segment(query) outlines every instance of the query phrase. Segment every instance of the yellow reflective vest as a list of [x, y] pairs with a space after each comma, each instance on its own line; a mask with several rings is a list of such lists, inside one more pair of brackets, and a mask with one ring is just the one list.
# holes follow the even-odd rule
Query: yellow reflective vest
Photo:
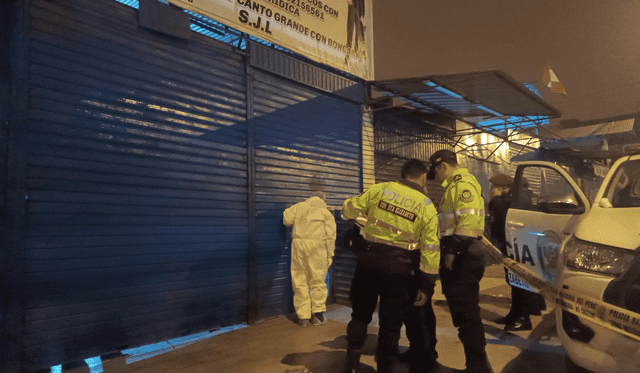
[[441, 238], [446, 236], [457, 235], [472, 237], [477, 237], [483, 235], [485, 219], [484, 201], [480, 185], [474, 176], [470, 174], [466, 168], [457, 168], [442, 184], [446, 189], [445, 194], [440, 204], [438, 218]]
[[438, 273], [440, 258], [440, 249], [438, 235], [438, 221], [436, 208], [428, 197], [423, 193], [419, 191], [420, 186], [409, 181], [403, 180], [376, 184], [372, 186], [361, 195], [345, 200], [343, 204], [342, 218], [346, 220], [355, 220], [362, 226], [361, 233], [366, 240], [373, 243], [379, 243], [409, 250], [420, 250], [421, 254], [420, 270], [427, 273]]

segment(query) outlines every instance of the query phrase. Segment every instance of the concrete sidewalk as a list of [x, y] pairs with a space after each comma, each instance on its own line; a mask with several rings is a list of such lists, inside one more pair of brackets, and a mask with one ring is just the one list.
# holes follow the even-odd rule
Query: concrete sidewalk
[[[339, 305], [330, 305], [327, 313], [328, 323], [321, 326], [300, 327], [295, 323], [295, 319], [282, 316], [224, 333], [168, 347], [159, 352], [149, 352], [147, 356], [136, 354], [120, 356], [101, 362], [101, 368], [85, 366], [61, 371], [77, 373], [120, 372], [155, 373], [162, 372], [271, 373], [300, 372], [323, 373], [339, 373], [343, 370], [346, 347], [346, 325], [350, 318], [350, 308]], [[489, 266], [481, 283], [481, 305], [487, 340], [487, 351], [495, 372], [510, 373], [526, 373], [543, 372], [570, 373], [565, 366], [565, 352], [558, 340], [553, 312], [549, 309], [540, 316], [532, 316], [533, 331], [505, 332], [493, 320], [505, 315], [510, 307], [510, 289], [504, 279], [504, 272], [501, 266]], [[446, 303], [438, 285], [434, 301], [434, 307], [436, 314], [439, 361], [444, 367], [437, 373], [447, 373], [453, 368], [464, 369], [463, 348], [457, 337], [457, 330], [453, 327]], [[362, 360], [366, 373], [375, 372], [374, 355], [377, 331], [377, 317], [369, 328], [369, 335]], [[408, 366], [399, 362], [395, 372], [400, 373], [408, 372]], [[400, 341], [401, 351], [409, 346], [404, 332]]]

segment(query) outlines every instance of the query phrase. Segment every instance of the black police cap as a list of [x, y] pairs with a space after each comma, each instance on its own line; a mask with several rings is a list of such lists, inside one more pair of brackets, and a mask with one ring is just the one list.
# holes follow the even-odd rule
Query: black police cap
[[427, 179], [431, 180], [435, 180], [435, 169], [440, 163], [444, 162], [457, 164], [457, 157], [455, 153], [450, 150], [444, 149], [435, 152], [430, 158], [430, 162], [431, 166], [427, 174]]

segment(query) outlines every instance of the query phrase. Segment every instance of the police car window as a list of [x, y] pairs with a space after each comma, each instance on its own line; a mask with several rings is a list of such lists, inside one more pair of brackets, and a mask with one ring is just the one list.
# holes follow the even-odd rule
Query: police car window
[[574, 205], [579, 206], [583, 203], [578, 197], [575, 191], [563, 175], [554, 169], [545, 167], [533, 166], [528, 166], [523, 169], [521, 178], [517, 178], [513, 193], [512, 208], [535, 211], [546, 211], [546, 207], [550, 205]]
[[582, 190], [585, 194], [591, 203], [593, 203], [598, 192], [602, 186], [603, 182], [609, 171], [609, 166], [603, 163], [594, 161], [590, 165], [593, 170], [590, 174], [586, 173], [582, 178], [580, 186]]
[[602, 184], [604, 178], [596, 175], [591, 175], [589, 176], [584, 176], [580, 178], [574, 178], [574, 179], [592, 205], [599, 189]]
[[611, 179], [610, 183], [604, 196], [608, 198], [614, 208], [640, 207], [640, 160], [633, 160], [625, 163], [621, 165]]

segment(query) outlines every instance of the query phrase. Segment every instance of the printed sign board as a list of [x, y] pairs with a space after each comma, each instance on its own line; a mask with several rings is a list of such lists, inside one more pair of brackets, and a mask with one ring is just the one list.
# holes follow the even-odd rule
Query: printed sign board
[[302, 55], [308, 58], [367, 80], [374, 80], [373, 57], [372, 0], [167, 0], [171, 4], [201, 15], [228, 26]]

